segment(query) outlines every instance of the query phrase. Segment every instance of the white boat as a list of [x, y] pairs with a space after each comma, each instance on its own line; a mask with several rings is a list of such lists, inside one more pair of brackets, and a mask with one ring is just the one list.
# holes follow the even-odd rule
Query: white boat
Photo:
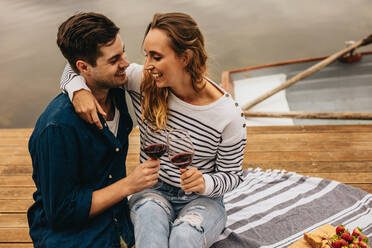
[[[372, 123], [372, 51], [354, 54], [349, 58], [352, 62], [347, 63], [337, 60], [326, 67], [301, 80], [295, 84], [277, 93], [249, 109], [250, 113], [246, 115], [248, 125], [286, 125], [309, 124], [365, 124]], [[262, 65], [226, 71], [222, 75], [222, 86], [234, 96], [236, 101], [242, 106], [255, 99], [272, 89], [276, 88], [287, 80], [315, 65], [328, 57], [315, 57]], [[294, 118], [276, 118], [289, 116]], [[253, 117], [251, 116], [262, 116], [262, 118]], [[341, 117], [344, 120], [336, 120]]]

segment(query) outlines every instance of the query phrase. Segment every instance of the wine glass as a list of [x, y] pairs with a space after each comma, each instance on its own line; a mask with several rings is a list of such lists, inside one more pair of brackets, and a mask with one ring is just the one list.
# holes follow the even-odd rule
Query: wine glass
[[[142, 149], [144, 152], [150, 159], [155, 160], [160, 159], [160, 158], [167, 150], [166, 137], [167, 135], [165, 130], [160, 129], [156, 129], [149, 125], [145, 123], [144, 124], [145, 126], [144, 131], [142, 134], [141, 141], [141, 145]], [[158, 183], [151, 188], [157, 189], [161, 187], [162, 185], [162, 181], [158, 181]]]
[[[189, 134], [186, 130], [180, 129], [173, 129], [167, 133], [168, 155], [169, 159], [172, 164], [180, 169], [185, 169], [192, 163], [194, 152], [194, 148]], [[180, 189], [177, 195], [184, 200], [188, 196], [192, 195], [192, 193], [187, 193]], [[180, 172], [183, 173], [184, 170]]]

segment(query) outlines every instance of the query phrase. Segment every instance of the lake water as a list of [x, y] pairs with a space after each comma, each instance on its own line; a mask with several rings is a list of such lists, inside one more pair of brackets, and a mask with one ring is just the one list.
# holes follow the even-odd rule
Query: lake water
[[[73, 14], [80, 11], [93, 11], [105, 14], [121, 28], [121, 36], [125, 43], [128, 57], [133, 62], [142, 63], [144, 58], [140, 47], [145, 27], [151, 20], [154, 13], [179, 11], [188, 13], [198, 22], [205, 36], [209, 58], [209, 71], [214, 81], [220, 81], [221, 72], [226, 70], [307, 57], [325, 56], [344, 48], [344, 40], [358, 40], [372, 33], [372, 0], [314, 0], [310, 1], [300, 0], [182, 0], [158, 0], [154, 1], [138, 0], [79, 0], [0, 0], [0, 128], [20, 128], [33, 127], [37, 118], [46, 106], [59, 92], [59, 80], [65, 61], [56, 44], [56, 35], [59, 24]], [[370, 47], [363, 50], [372, 50]]]

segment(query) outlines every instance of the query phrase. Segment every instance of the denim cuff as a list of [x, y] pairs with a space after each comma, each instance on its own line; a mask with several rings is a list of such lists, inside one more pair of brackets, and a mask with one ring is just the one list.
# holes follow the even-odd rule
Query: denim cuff
[[85, 189], [80, 192], [77, 201], [76, 211], [74, 215], [74, 220], [76, 225], [82, 225], [88, 220], [92, 202], [92, 198], [93, 190], [91, 189]]

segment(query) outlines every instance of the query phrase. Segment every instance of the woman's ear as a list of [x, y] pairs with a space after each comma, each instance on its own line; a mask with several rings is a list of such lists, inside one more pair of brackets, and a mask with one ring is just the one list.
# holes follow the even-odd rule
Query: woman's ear
[[85, 61], [81, 60], [77, 60], [76, 62], [76, 66], [80, 73], [87, 73], [88, 69], [88, 65]]
[[193, 57], [193, 52], [189, 49], [188, 49], [184, 52], [183, 56], [183, 60], [185, 68], [188, 64], [189, 64]]

